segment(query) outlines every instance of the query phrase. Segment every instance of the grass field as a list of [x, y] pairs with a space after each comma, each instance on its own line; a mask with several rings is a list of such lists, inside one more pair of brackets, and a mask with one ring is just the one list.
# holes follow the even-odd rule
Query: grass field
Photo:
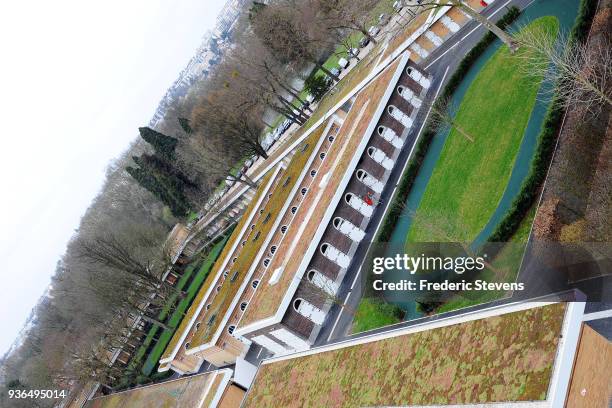
[[363, 298], [360, 302], [358, 307], [355, 312], [353, 324], [352, 333], [358, 333], [370, 330], [400, 322], [403, 312], [397, 306], [372, 298]]
[[[229, 238], [227, 237], [215, 245], [201, 262], [194, 278], [192, 282], [187, 289], [187, 295], [181, 301], [166, 323], [169, 327], [177, 327], [181, 321], [185, 312], [190, 305], [192, 301], [202, 284], [206, 279], [213, 265]], [[156, 344], [151, 350], [146, 358], [141, 371], [146, 375], [150, 375], [157, 364], [168, 343], [174, 334], [174, 330], [164, 330]], [[151, 330], [147, 339], [152, 338], [158, 331], [163, 329], [154, 326]], [[163, 311], [159, 317], [162, 321], [166, 319], [168, 311]], [[181, 280], [189, 278], [184, 275]], [[193, 272], [194, 266], [190, 266], [191, 268]]]
[[[456, 113], [455, 122], [474, 138], [474, 142], [469, 141], [453, 127], [448, 137], [426, 189], [407, 238], [408, 242], [449, 241], [470, 242], [485, 225], [497, 206], [509, 180], [517, 153], [532, 110], [534, 106], [541, 79], [527, 76], [521, 72], [521, 59], [510, 54], [507, 47], [503, 46], [488, 61], [468, 89]], [[558, 30], [558, 20], [554, 17], [544, 17], [534, 21], [524, 29], [543, 28], [555, 34]]]
[[[501, 249], [495, 258], [491, 262], [494, 270], [488, 268], [484, 270], [480, 278], [489, 282], [515, 282], [534, 218], [535, 216], [535, 207], [533, 207], [522, 221], [518, 229], [507, 244]], [[479, 292], [476, 297], [465, 297], [458, 295], [437, 309], [436, 312], [441, 313], [492, 301], [504, 297], [507, 293], [503, 291], [488, 291], [484, 292]]]

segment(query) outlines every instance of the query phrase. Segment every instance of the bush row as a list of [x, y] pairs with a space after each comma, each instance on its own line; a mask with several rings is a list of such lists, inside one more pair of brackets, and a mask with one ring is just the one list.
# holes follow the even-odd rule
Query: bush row
[[[535, 155], [532, 161], [530, 171], [523, 183], [520, 191], [502, 220], [488, 240], [492, 242], [504, 242], [510, 239], [529, 210], [537, 200], [538, 194], [547, 174], [547, 170], [553, 154], [555, 145], [559, 134], [564, 112], [557, 94], [555, 94], [548, 110], [539, 135]], [[571, 39], [581, 42], [586, 40], [597, 6], [598, 0], [581, 0], [578, 15], [571, 31]]]
[[[430, 121], [426, 125], [426, 126], [416, 147], [414, 154], [406, 171], [399, 183], [397, 192], [384, 219], [377, 237], [375, 237], [375, 242], [388, 242], [392, 232], [403, 210], [405, 203], [431, 143], [438, 130], [437, 126]], [[440, 98], [443, 100], [449, 98], [455, 91], [469, 70], [486, 49], [497, 37], [492, 32], [488, 32], [483, 37], [462, 60], [444, 88]], [[503, 29], [512, 23], [520, 14], [520, 10], [516, 7], [511, 7], [507, 13], [498, 21], [497, 25]]]

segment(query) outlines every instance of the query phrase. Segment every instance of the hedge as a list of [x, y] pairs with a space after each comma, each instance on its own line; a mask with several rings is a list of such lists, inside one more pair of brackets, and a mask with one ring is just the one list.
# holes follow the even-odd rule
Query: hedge
[[[406, 201], [432, 141], [438, 130], [437, 126], [429, 120], [415, 149], [414, 156], [399, 183], [397, 193], [392, 202], [388, 213], [385, 217], [379, 233], [374, 240], [376, 242], [388, 242], [392, 232], [403, 210], [405, 201]], [[459, 64], [457, 68], [445, 86], [441, 96], [441, 100], [448, 99], [456, 90], [468, 71], [487, 48], [497, 37], [489, 31], [483, 37], [466, 55]], [[520, 14], [520, 10], [514, 6], [496, 23], [500, 28], [504, 29], [514, 21]]]
[[[556, 92], [549, 107], [539, 135], [535, 155], [528, 175], [521, 187], [520, 191], [502, 220], [487, 241], [492, 242], [504, 242], [510, 239], [531, 207], [536, 201], [541, 187], [547, 175], [547, 170], [552, 157], [557, 139], [559, 135], [564, 111], [559, 97]], [[582, 43], [587, 39], [591, 24], [597, 8], [598, 0], [582, 0], [579, 9], [578, 15], [571, 31], [571, 39]]]

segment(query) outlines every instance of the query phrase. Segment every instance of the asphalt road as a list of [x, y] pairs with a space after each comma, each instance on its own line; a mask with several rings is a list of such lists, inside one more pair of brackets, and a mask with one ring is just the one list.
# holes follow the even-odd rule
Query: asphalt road
[[[353, 318], [351, 311], [357, 310], [363, 289], [364, 276], [361, 267], [370, 245], [361, 245], [353, 257], [343, 282], [339, 289], [338, 298], [342, 300], [346, 306], [341, 309], [338, 305], [334, 305], [330, 310], [315, 343], [316, 346], [340, 340], [349, 337]], [[462, 59], [486, 33], [486, 29], [474, 21], [470, 21], [460, 29], [457, 33], [429, 55], [421, 64], [433, 77], [432, 82], [427, 98], [432, 98], [437, 90], [441, 89], [455, 70]], [[418, 115], [411, 132], [408, 137], [384, 190], [381, 197], [385, 211], [376, 211], [366, 230], [366, 235], [363, 242], [370, 242], [382, 220], [390, 199], [403, 171], [404, 166], [427, 117], [428, 112], [425, 108]], [[483, 14], [496, 20], [504, 15], [508, 7], [515, 6], [523, 9], [533, 2], [533, 0], [496, 0]]]

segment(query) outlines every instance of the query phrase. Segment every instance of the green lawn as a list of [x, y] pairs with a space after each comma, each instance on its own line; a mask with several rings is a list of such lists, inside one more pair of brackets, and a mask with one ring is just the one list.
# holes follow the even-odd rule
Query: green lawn
[[358, 333], [397, 323], [401, 321], [403, 312], [396, 306], [374, 298], [363, 298], [360, 302], [354, 317], [352, 331], [354, 333]]
[[[488, 61], [468, 89], [457, 111], [454, 121], [476, 140], [471, 143], [454, 128], [450, 132], [426, 189], [407, 238], [407, 242], [452, 241], [470, 242], [485, 225], [496, 208], [508, 182], [520, 144], [535, 102], [541, 79], [525, 76], [521, 71], [521, 59], [511, 55], [504, 45]], [[533, 21], [526, 29], [541, 28], [556, 34], [559, 23], [555, 17], [547, 16]]]
[[[480, 278], [489, 282], [515, 282], [518, 274], [521, 261], [529, 236], [535, 215], [535, 205], [521, 222], [518, 229], [509, 241], [498, 253], [491, 263], [493, 270], [487, 267], [482, 273]], [[444, 304], [436, 310], [437, 314], [492, 301], [506, 296], [506, 291], [487, 291], [485, 292], [479, 292], [469, 297], [459, 295]]]
[[[190, 305], [202, 284], [207, 277], [213, 265], [229, 238], [229, 234], [226, 238], [214, 245], [205, 258], [187, 267], [186, 271], [176, 286], [182, 289], [184, 284], [193, 272], [197, 265], [199, 265], [196, 276], [187, 289], [187, 295], [181, 301], [166, 323], [170, 327], [176, 328], [182, 319], [185, 312]], [[167, 344], [174, 333], [174, 330], [164, 330], [159, 339], [146, 358], [141, 371], [146, 375], [150, 375], [157, 364]], [[161, 328], [154, 326], [150, 331], [144, 343], [135, 356], [133, 361], [140, 362], [143, 358], [146, 350], [153, 338]], [[158, 317], [159, 320], [164, 321], [167, 317], [169, 306], [162, 311]]]

